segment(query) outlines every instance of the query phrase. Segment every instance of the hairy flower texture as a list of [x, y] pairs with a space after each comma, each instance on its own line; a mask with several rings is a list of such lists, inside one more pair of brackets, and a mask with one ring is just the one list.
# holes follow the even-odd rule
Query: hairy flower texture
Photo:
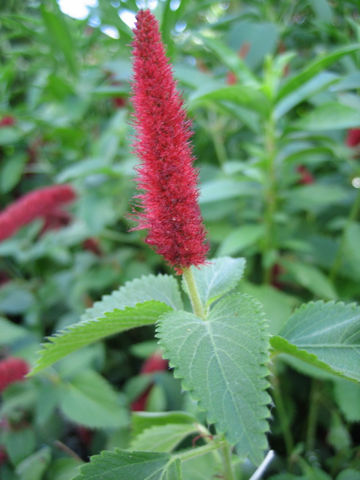
[[7, 239], [17, 232], [20, 228], [37, 218], [44, 217], [61, 205], [70, 202], [74, 200], [76, 196], [74, 191], [70, 185], [57, 185], [55, 186], [47, 187], [28, 193], [13, 203], [0, 213], [0, 241]]
[[12, 357], [8, 357], [0, 362], [0, 393], [4, 390], [10, 385], [15, 382], [24, 380], [26, 374], [30, 371], [28, 363], [24, 360], [20, 358]]
[[208, 250], [205, 232], [198, 203], [197, 172], [193, 166], [194, 159], [189, 141], [191, 133], [181, 97], [177, 90], [161, 39], [157, 21], [149, 10], [138, 12], [133, 45], [134, 67], [133, 100], [135, 111], [137, 138], [134, 149], [141, 160], [137, 182], [143, 193], [137, 196], [141, 201], [143, 209], [138, 216], [138, 229], [149, 229], [145, 242], [154, 247], [178, 273], [189, 266], [203, 264]]

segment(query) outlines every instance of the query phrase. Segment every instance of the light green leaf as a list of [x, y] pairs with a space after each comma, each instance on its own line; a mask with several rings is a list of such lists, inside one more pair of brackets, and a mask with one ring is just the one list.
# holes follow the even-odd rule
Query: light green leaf
[[190, 95], [188, 102], [190, 108], [208, 101], [228, 101], [240, 106], [249, 108], [260, 113], [266, 113], [269, 108], [268, 98], [260, 91], [252, 87], [243, 85], [221, 86], [206, 85], [200, 88]]
[[[204, 305], [208, 304], [235, 287], [242, 277], [245, 267], [245, 258], [220, 257], [212, 260], [200, 267], [190, 267], [194, 276], [200, 298]], [[183, 282], [183, 288], [187, 293], [187, 288], [185, 282]]]
[[319, 301], [303, 305], [292, 315], [286, 325], [280, 333], [282, 337], [272, 337], [271, 344], [278, 351], [292, 355], [312, 365], [353, 380], [360, 381], [360, 309], [357, 305], [331, 302], [326, 303]]
[[188, 413], [180, 411], [173, 411], [169, 412], [134, 412], [132, 415], [132, 432], [135, 437], [142, 433], [143, 431], [152, 427], [159, 426], [163, 426], [169, 424], [174, 424], [187, 425], [192, 424], [197, 421], [194, 416]]
[[131, 450], [161, 452], [170, 452], [184, 439], [189, 435], [196, 432], [197, 430], [194, 424], [169, 424], [165, 425], [152, 427], [145, 430], [135, 438], [131, 445]]
[[35, 453], [28, 457], [19, 464], [16, 469], [16, 474], [19, 476], [20, 480], [41, 480], [50, 462], [51, 458], [51, 451], [49, 447], [45, 446]]
[[165, 356], [169, 358], [170, 364], [175, 370], [175, 376], [182, 379], [183, 388], [190, 391], [192, 395], [206, 411], [209, 423], [215, 423], [218, 433], [225, 433], [228, 441], [236, 445], [239, 455], [248, 456], [256, 465], [262, 461], [263, 453], [267, 446], [266, 435], [268, 428], [267, 420], [269, 413], [267, 405], [271, 399], [266, 391], [268, 384], [266, 378], [268, 371], [264, 364], [268, 361], [268, 343], [264, 315], [259, 304], [247, 295], [237, 294], [226, 297], [216, 303], [205, 321], [188, 312], [172, 312], [163, 316], [158, 323], [157, 334]]
[[360, 47], [359, 43], [358, 44], [347, 45], [316, 59], [305, 67], [302, 71], [288, 79], [283, 85], [278, 94], [278, 100], [286, 96], [301, 86], [320, 72], [345, 55], [358, 51]]
[[217, 180], [212, 180], [202, 184], [200, 193], [199, 202], [201, 204], [211, 203], [233, 198], [236, 198], [246, 196], [253, 196], [259, 194], [259, 189], [254, 182], [233, 180], [229, 179], [221, 179]]
[[261, 238], [264, 232], [264, 225], [252, 224], [254, 225], [245, 225], [232, 231], [224, 240], [219, 247], [218, 256], [228, 255], [232, 255], [240, 252], [245, 248], [254, 244]]
[[295, 128], [312, 131], [319, 131], [357, 127], [360, 123], [360, 114], [359, 110], [337, 102], [328, 102], [317, 107], [313, 110], [306, 114], [294, 124]]
[[48, 338], [48, 342], [44, 344], [42, 349], [39, 353], [39, 357], [31, 373], [34, 374], [51, 365], [70, 353], [96, 341], [132, 328], [148, 325], [155, 323], [160, 315], [172, 309], [163, 303], [156, 301], [149, 301], [137, 305], [134, 307], [128, 307], [121, 310], [115, 308], [111, 311], [102, 313], [100, 311], [98, 317], [91, 317], [91, 312], [89, 311], [84, 315], [84, 319], [80, 322], [69, 327], [65, 330], [59, 332], [53, 336]]
[[0, 345], [10, 344], [19, 339], [31, 335], [26, 329], [4, 318], [0, 317], [0, 329], [1, 333], [0, 340]]
[[334, 397], [346, 419], [351, 422], [360, 422], [360, 385], [354, 383], [347, 380], [339, 379], [334, 384]]
[[120, 402], [118, 396], [109, 383], [95, 371], [89, 370], [83, 372], [61, 386], [61, 398], [59, 406], [65, 416], [74, 422], [92, 428], [114, 428], [126, 425], [128, 422], [128, 417], [126, 409]]
[[27, 161], [27, 156], [23, 154], [19, 154], [4, 160], [0, 173], [0, 192], [5, 193], [10, 192], [14, 186], [18, 183], [20, 179]]
[[99, 455], [92, 456], [90, 463], [86, 464], [80, 468], [80, 474], [73, 480], [87, 480], [91, 479], [112, 480], [161, 480], [163, 477], [164, 470], [171, 457], [167, 453], [133, 452], [117, 449], [113, 451], [104, 451]]
[[322, 271], [311, 265], [298, 262], [282, 261], [282, 265], [285, 267], [286, 271], [290, 273], [298, 284], [314, 293], [317, 296], [327, 299], [337, 299], [337, 294], [332, 284], [327, 277]]

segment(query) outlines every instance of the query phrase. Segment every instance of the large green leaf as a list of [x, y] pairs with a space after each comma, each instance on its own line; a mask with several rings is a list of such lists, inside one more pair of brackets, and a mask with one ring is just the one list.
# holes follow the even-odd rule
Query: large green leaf
[[120, 310], [116, 308], [97, 317], [87, 318], [78, 323], [73, 325], [49, 338], [47, 343], [43, 344], [43, 347], [39, 354], [39, 357], [31, 373], [34, 374], [51, 365], [70, 353], [105, 337], [137, 327], [154, 324], [160, 316], [171, 309], [166, 304], [156, 301], [148, 301], [139, 304], [134, 307], [130, 307]]
[[104, 451], [99, 455], [91, 457], [91, 461], [80, 468], [80, 474], [73, 480], [95, 480], [99, 479], [104, 480], [160, 480], [164, 478], [164, 470], [170, 459], [170, 455], [165, 453], [141, 452], [133, 452], [117, 449], [113, 451]]
[[133, 328], [154, 323], [161, 314], [170, 309], [182, 309], [182, 302], [178, 286], [175, 278], [168, 275], [149, 275], [129, 282], [119, 289], [103, 297], [101, 301], [97, 302], [83, 314], [79, 323], [73, 325], [64, 331], [58, 333], [54, 336], [49, 338], [49, 342], [45, 343], [32, 373], [35, 373], [54, 363], [68, 354], [76, 350], [105, 337]]
[[289, 354], [312, 365], [333, 373], [355, 380], [360, 381], [360, 309], [357, 305], [331, 302], [326, 303], [319, 301], [303, 305], [293, 314], [278, 336], [272, 337], [271, 344], [277, 351]]
[[215, 424], [219, 433], [224, 433], [229, 441], [236, 446], [239, 454], [248, 457], [256, 464], [261, 462], [267, 445], [265, 432], [269, 431], [267, 420], [270, 414], [266, 404], [271, 400], [266, 391], [268, 370], [265, 365], [268, 359], [268, 344], [265, 319], [260, 305], [249, 296], [241, 294], [233, 294], [219, 301], [211, 311], [208, 319], [204, 321], [192, 314], [185, 312], [172, 312], [164, 315], [159, 322], [157, 332], [158, 337], [171, 366], [175, 368], [175, 376], [181, 378], [184, 389], [191, 391], [192, 395], [207, 412], [208, 421]]
[[322, 71], [327, 67], [338, 60], [345, 55], [358, 51], [359, 47], [359, 43], [342, 47], [322, 57], [316, 59], [305, 67], [302, 71], [289, 78], [283, 85], [278, 94], [278, 100], [284, 97], [300, 87], [306, 82]]
[[165, 425], [152, 427], [145, 430], [135, 438], [131, 445], [132, 450], [159, 452], [170, 452], [185, 438], [191, 434], [197, 432], [196, 426], [193, 424], [169, 424]]
[[[243, 274], [245, 267], [245, 258], [220, 257], [212, 260], [200, 267], [191, 267], [202, 303], [205, 305], [234, 288], [240, 280]], [[186, 285], [183, 281], [184, 290], [187, 291]]]

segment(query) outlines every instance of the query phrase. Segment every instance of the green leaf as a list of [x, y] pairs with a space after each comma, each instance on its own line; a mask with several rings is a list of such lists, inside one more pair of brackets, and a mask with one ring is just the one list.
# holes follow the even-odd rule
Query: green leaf
[[313, 9], [318, 19], [321, 21], [329, 24], [333, 22], [333, 13], [331, 8], [327, 0], [310, 0], [310, 2], [309, 2]]
[[183, 388], [190, 391], [192, 395], [207, 412], [208, 422], [215, 423], [218, 433], [225, 433], [228, 441], [235, 445], [240, 455], [249, 457], [256, 464], [261, 463], [267, 444], [265, 432], [269, 431], [267, 420], [269, 416], [267, 405], [271, 399], [266, 391], [268, 383], [265, 377], [269, 374], [265, 364], [268, 360], [266, 326], [263, 313], [258, 303], [246, 295], [236, 294], [226, 297], [215, 304], [206, 321], [186, 312], [172, 312], [163, 316], [158, 323], [157, 335], [171, 366], [175, 369], [175, 376], [182, 379]]
[[94, 371], [89, 370], [83, 372], [68, 382], [64, 383], [61, 394], [60, 407], [65, 416], [74, 422], [92, 428], [114, 428], [126, 425], [128, 421], [127, 413], [124, 407], [120, 402], [116, 393], [107, 381]]
[[324, 273], [320, 270], [313, 266], [298, 262], [282, 261], [281, 264], [285, 267], [286, 271], [290, 273], [298, 284], [314, 293], [317, 296], [327, 299], [336, 299], [338, 296], [332, 284]]
[[312, 365], [353, 380], [360, 381], [360, 309], [357, 305], [331, 302], [326, 303], [319, 301], [303, 305], [292, 315], [284, 328], [280, 333], [282, 337], [271, 337], [271, 345], [278, 351], [292, 355]]
[[0, 345], [10, 344], [20, 339], [31, 335], [26, 329], [4, 318], [0, 317], [0, 329], [1, 333], [0, 340]]
[[3, 436], [3, 440], [6, 451], [13, 465], [17, 465], [34, 451], [36, 444], [36, 440], [34, 432], [29, 428], [5, 432]]
[[351, 469], [347, 469], [343, 471], [336, 477], [336, 480], [360, 480], [360, 472], [357, 470]]
[[280, 118], [295, 106], [310, 97], [314, 94], [322, 90], [337, 81], [338, 76], [332, 73], [326, 72], [322, 72], [304, 84], [288, 95], [279, 102], [276, 106], [274, 112], [274, 117], [277, 121]]
[[152, 427], [159, 426], [163, 426], [169, 424], [178, 424], [182, 425], [187, 424], [187, 425], [192, 424], [197, 421], [194, 416], [188, 413], [180, 411], [173, 411], [169, 412], [134, 412], [132, 415], [132, 432], [135, 437], [142, 433], [143, 431]]
[[237, 254], [245, 248], [254, 244], [261, 238], [264, 232], [264, 225], [252, 224], [254, 225], [245, 225], [239, 228], [232, 231], [224, 240], [219, 247], [218, 256]]
[[19, 464], [16, 469], [16, 473], [20, 478], [22, 480], [41, 480], [50, 462], [51, 458], [51, 451], [49, 447], [45, 446], [35, 453], [28, 457]]
[[27, 155], [19, 154], [7, 159], [3, 163], [0, 175], [0, 190], [2, 193], [6, 193], [12, 190], [12, 189], [19, 181], [22, 175], [25, 165], [27, 161]]
[[149, 301], [139, 304], [134, 307], [129, 307], [122, 310], [116, 309], [105, 313], [101, 316], [93, 318], [85, 318], [80, 322], [69, 327], [65, 330], [59, 332], [53, 336], [48, 338], [48, 342], [44, 344], [42, 349], [39, 353], [39, 357], [30, 375], [32, 375], [51, 365], [70, 353], [94, 342], [107, 337], [130, 329], [155, 323], [159, 316], [171, 309], [163, 303], [156, 301]]
[[286, 96], [303, 85], [309, 80], [345, 55], [358, 51], [360, 46], [359, 44], [354, 44], [350, 45], [347, 45], [327, 54], [324, 56], [316, 59], [305, 67], [302, 71], [295, 75], [289, 78], [283, 85], [279, 92], [278, 96], [278, 100]]
[[350, 422], [360, 422], [360, 385], [349, 381], [341, 379], [334, 382], [334, 397], [346, 419]]
[[135, 438], [131, 445], [131, 450], [162, 452], [170, 452], [184, 439], [191, 434], [197, 432], [195, 425], [191, 424], [169, 424], [165, 425], [152, 427], [145, 430]]
[[201, 204], [211, 203], [233, 198], [236, 198], [246, 196], [253, 196], [260, 192], [253, 182], [227, 179], [221, 179], [219, 180], [211, 180], [202, 184], [200, 193], [199, 202]]
[[266, 113], [269, 108], [268, 98], [261, 92], [255, 88], [243, 85], [221, 86], [207, 85], [195, 91], [188, 99], [190, 108], [208, 101], [228, 101], [243, 107], [248, 107], [260, 113]]
[[359, 110], [337, 102], [328, 102], [317, 107], [313, 110], [306, 114], [294, 124], [295, 128], [311, 131], [319, 131], [357, 127], [360, 123], [360, 114]]
[[[242, 277], [245, 267], [245, 258], [220, 257], [212, 260], [200, 267], [190, 267], [194, 276], [200, 298], [204, 305], [208, 304], [235, 287]], [[183, 288], [187, 293], [187, 288], [185, 282], [183, 282]]]
[[99, 455], [92, 456], [90, 463], [86, 464], [80, 468], [80, 474], [73, 480], [87, 480], [91, 479], [112, 480], [161, 480], [163, 477], [164, 470], [171, 457], [169, 454], [163, 453], [137, 452], [133, 452], [117, 449], [113, 451], [104, 451]]

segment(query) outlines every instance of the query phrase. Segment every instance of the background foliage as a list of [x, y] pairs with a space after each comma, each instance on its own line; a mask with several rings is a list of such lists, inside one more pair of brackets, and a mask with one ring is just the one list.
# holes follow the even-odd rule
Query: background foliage
[[[263, 304], [273, 336], [279, 333], [296, 305], [312, 299], [360, 301], [360, 277], [359, 146], [348, 146], [348, 130], [360, 127], [360, 27], [357, 1], [328, 2], [324, 0], [227, 2], [182, 0], [158, 2], [155, 10], [194, 129], [193, 143], [200, 175], [200, 202], [211, 244], [211, 256], [243, 256], [247, 258], [246, 279], [238, 284], [241, 291], [255, 295]], [[5, 207], [25, 193], [45, 185], [68, 182], [77, 190], [77, 200], [64, 212], [34, 222], [0, 245], [0, 354], [21, 357], [32, 363], [41, 338], [78, 321], [84, 310], [104, 294], [145, 273], [169, 273], [161, 260], [143, 243], [143, 232], [128, 232], [133, 224], [126, 214], [131, 211], [135, 160], [132, 151], [131, 105], [129, 101], [131, 72], [130, 48], [131, 30], [124, 21], [124, 12], [136, 12], [141, 2], [100, 0], [83, 21], [64, 16], [55, 2], [26, 2], [3, 0], [1, 7], [0, 54], [0, 208]], [[157, 412], [183, 409], [202, 418], [170, 372], [162, 370], [139, 375], [142, 362], [156, 350], [151, 326], [119, 335], [76, 352], [38, 376], [4, 389], [1, 406], [0, 461], [1, 479], [64, 480], [74, 478], [80, 461], [105, 448], [128, 448], [136, 431], [158, 426], [160, 415], [144, 426], [142, 416], [129, 417], [132, 403], [151, 385], [145, 408]], [[360, 389], [358, 385], [288, 357], [284, 344], [284, 354], [276, 359], [272, 393], [275, 406], [269, 443], [278, 455], [264, 478], [356, 479], [359, 462]], [[186, 479], [211, 478], [217, 467], [201, 458], [187, 463]], [[192, 420], [172, 418], [168, 423], [182, 425], [172, 436], [191, 445]], [[239, 465], [239, 477], [248, 478], [253, 467], [246, 463]], [[301, 330], [284, 337], [301, 346]], [[105, 35], [103, 27], [111, 27], [119, 39]], [[323, 313], [314, 311], [315, 321], [321, 321]], [[150, 461], [166, 462], [166, 454]], [[177, 448], [176, 442], [161, 452]]]

